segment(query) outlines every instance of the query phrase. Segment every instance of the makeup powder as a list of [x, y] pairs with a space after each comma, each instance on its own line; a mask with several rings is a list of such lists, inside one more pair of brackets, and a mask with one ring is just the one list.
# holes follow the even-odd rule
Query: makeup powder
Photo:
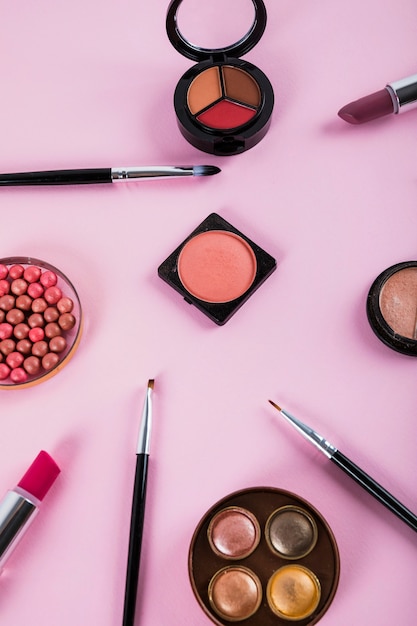
[[412, 267], [400, 270], [393, 274], [385, 283], [381, 290], [380, 297], [380, 306], [381, 312], [387, 324], [399, 335], [412, 339], [416, 339], [417, 335], [416, 329], [417, 315], [417, 268]]
[[249, 289], [255, 277], [256, 271], [256, 258], [250, 246], [240, 237], [231, 232], [214, 230], [204, 232], [190, 239], [183, 248], [178, 259], [178, 271], [180, 279], [185, 288], [195, 297], [210, 303], [217, 303], [228, 302], [241, 296]]
[[[260, 41], [267, 23], [267, 15], [264, 0], [251, 0], [250, 14], [244, 10], [243, 1], [237, 2], [239, 9], [238, 15], [228, 14], [233, 28], [228, 29], [231, 38], [227, 44], [212, 48], [191, 42], [199, 40], [198, 29], [189, 29], [190, 39], [181, 30], [182, 19], [178, 16], [183, 13], [183, 0], [170, 0], [166, 18], [166, 28], [169, 39], [176, 50], [187, 58], [197, 62], [185, 72], [178, 82], [174, 95], [174, 105], [179, 128], [184, 137], [194, 146], [203, 151], [221, 156], [238, 154], [255, 146], [265, 135], [269, 129], [274, 103], [274, 91], [269, 79], [259, 68], [242, 58]], [[234, 41], [235, 25], [243, 13], [249, 18], [246, 31]], [[194, 13], [186, 22], [196, 25], [203, 20], [200, 6], [193, 10], [187, 6], [186, 12]], [[217, 17], [223, 29], [225, 20], [224, 11]], [[209, 1], [210, 13], [216, 12]], [[218, 27], [213, 34], [218, 35]]]
[[373, 282], [369, 290], [366, 305], [367, 317], [372, 329], [381, 341], [396, 351], [409, 356], [417, 356], [417, 259], [398, 263], [384, 270]]
[[312, 505], [294, 494], [280, 489], [261, 487], [237, 491], [219, 501], [207, 511], [196, 527], [191, 541], [188, 560], [190, 581], [196, 598], [206, 615], [218, 626], [227, 626], [231, 621], [246, 626], [287, 626], [289, 621], [304, 626], [311, 626], [317, 623], [330, 606], [337, 588], [340, 570], [340, 561], [336, 541], [326, 521]]
[[266, 528], [266, 537], [272, 549], [288, 559], [296, 559], [307, 555], [315, 546], [317, 539], [317, 528], [313, 518], [302, 509], [292, 506], [286, 506], [274, 512], [268, 520]]
[[209, 587], [209, 599], [214, 611], [229, 621], [240, 621], [248, 618], [255, 613], [261, 603], [262, 595], [261, 585], [259, 580], [255, 574], [245, 567], [229, 567], [217, 572], [210, 582]]
[[165, 260], [158, 268], [158, 275], [184, 297], [185, 301], [195, 306], [219, 326], [225, 324], [254, 293], [276, 268], [276, 260], [258, 245], [216, 213], [211, 213]]
[[218, 554], [231, 559], [238, 559], [248, 556], [256, 547], [259, 541], [260, 535], [260, 530], [259, 525], [255, 517], [248, 511], [244, 509], [236, 507], [228, 507], [219, 512], [212, 520], [208, 529], [208, 535], [209, 541], [214, 551]]
[[302, 620], [312, 614], [319, 604], [320, 598], [320, 583], [316, 576], [307, 568], [298, 564], [292, 564], [283, 567], [276, 571], [272, 576], [268, 584], [267, 591], [267, 600], [272, 610], [279, 616], [285, 619], [292, 620]]

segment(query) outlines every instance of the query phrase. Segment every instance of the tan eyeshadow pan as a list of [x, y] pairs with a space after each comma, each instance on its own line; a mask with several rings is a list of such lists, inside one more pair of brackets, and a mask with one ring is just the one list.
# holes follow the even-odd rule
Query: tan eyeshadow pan
[[333, 533], [322, 515], [309, 503], [292, 493], [276, 488], [259, 487], [247, 489], [233, 493], [216, 503], [201, 519], [192, 537], [189, 553], [189, 577], [196, 599], [207, 616], [218, 626], [227, 626], [231, 622], [248, 626], [288, 626], [289, 622], [303, 626], [315, 624], [329, 608], [337, 589], [340, 570], [339, 552]]
[[380, 297], [380, 306], [383, 317], [389, 326], [399, 335], [412, 339], [416, 339], [417, 335], [416, 329], [417, 313], [417, 268], [405, 268], [393, 274], [385, 283], [381, 290]]
[[222, 98], [222, 92], [220, 80], [219, 70], [218, 66], [213, 66], [200, 73], [192, 82], [189, 89], [187, 98], [190, 111], [194, 116], [211, 104]]
[[417, 260], [396, 263], [379, 274], [372, 284], [367, 297], [366, 308], [368, 320], [372, 329], [380, 340], [388, 346], [396, 351], [409, 356], [417, 356]]

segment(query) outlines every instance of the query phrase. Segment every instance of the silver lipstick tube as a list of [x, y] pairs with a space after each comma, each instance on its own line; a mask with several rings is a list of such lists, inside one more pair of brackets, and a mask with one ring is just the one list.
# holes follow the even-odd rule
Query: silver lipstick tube
[[406, 110], [417, 107], [417, 73], [415, 75], [389, 83], [386, 87], [393, 101], [394, 113], [400, 113], [400, 111]]
[[39, 510], [39, 500], [24, 490], [18, 488], [8, 491], [0, 503], [0, 571], [2, 570], [9, 557], [31, 524]]

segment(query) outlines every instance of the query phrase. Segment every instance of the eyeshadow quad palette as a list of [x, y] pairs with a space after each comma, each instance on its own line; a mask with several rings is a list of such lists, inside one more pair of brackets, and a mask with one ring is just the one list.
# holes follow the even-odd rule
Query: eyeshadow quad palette
[[216, 503], [204, 516], [194, 532], [189, 551], [189, 576], [194, 593], [201, 607], [214, 623], [221, 625], [244, 622], [245, 626], [277, 626], [291, 622], [304, 626], [315, 624], [327, 610], [333, 599], [339, 582], [340, 564], [338, 548], [333, 534], [327, 522], [311, 504], [292, 493], [275, 488], [259, 487], [235, 492]]

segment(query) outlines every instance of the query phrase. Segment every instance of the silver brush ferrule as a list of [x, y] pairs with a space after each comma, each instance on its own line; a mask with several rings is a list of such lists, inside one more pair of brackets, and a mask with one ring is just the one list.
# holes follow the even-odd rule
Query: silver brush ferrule
[[136, 454], [150, 454], [150, 445], [152, 422], [152, 387], [148, 386], [145, 400], [143, 408], [142, 416], [139, 434], [137, 447]]
[[139, 179], [150, 179], [171, 177], [192, 176], [193, 174], [193, 167], [163, 166], [150, 166], [148, 167], [123, 167], [111, 168], [111, 176], [112, 182], [133, 181]]

